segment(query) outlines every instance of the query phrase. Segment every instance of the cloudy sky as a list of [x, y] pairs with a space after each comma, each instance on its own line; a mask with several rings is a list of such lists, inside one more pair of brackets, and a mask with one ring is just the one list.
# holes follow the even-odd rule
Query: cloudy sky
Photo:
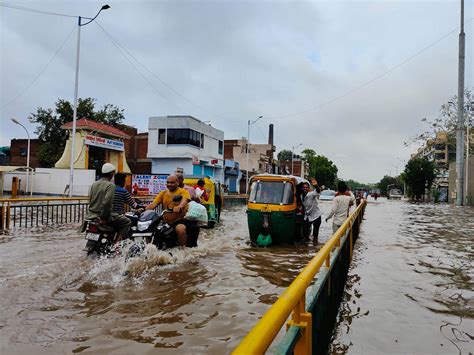
[[[125, 109], [126, 123], [147, 132], [148, 116], [190, 114], [224, 131], [226, 139], [247, 136], [247, 121], [264, 115], [251, 129], [251, 142], [266, 143], [269, 123], [274, 123], [277, 151], [302, 144], [296, 152], [307, 147], [327, 156], [338, 166], [340, 178], [351, 178], [364, 182], [376, 182], [384, 175], [399, 172], [415, 146], [403, 147], [407, 138], [424, 129], [420, 118], [436, 116], [441, 104], [457, 93], [457, 68], [460, 1], [177, 1], [122, 1], [110, 0], [110, 9], [101, 13], [97, 21], [82, 28], [79, 87], [79, 97], [96, 97], [99, 105], [111, 103]], [[75, 16], [93, 17], [104, 2], [90, 1], [38, 1], [2, 1], [0, 8], [0, 76], [0, 146], [9, 145], [10, 138], [25, 138], [24, 130], [10, 122], [11, 117], [17, 118], [33, 132], [35, 127], [27, 122], [27, 117], [39, 107], [52, 107], [58, 98], [73, 100], [77, 28], [77, 18], [49, 15], [11, 8], [19, 7]], [[466, 87], [473, 87], [473, 1], [466, 1]]]

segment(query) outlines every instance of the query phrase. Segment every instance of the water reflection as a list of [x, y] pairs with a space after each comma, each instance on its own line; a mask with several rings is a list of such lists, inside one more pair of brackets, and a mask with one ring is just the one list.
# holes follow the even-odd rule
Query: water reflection
[[[340, 313], [331, 352], [340, 353], [378, 352], [382, 349], [389, 349], [393, 352], [430, 353], [469, 353], [473, 348], [474, 310], [473, 263], [474, 209], [442, 205], [414, 204], [381, 200], [384, 204], [377, 206], [369, 206], [361, 237], [356, 247], [355, 259], [350, 271], [349, 281]], [[358, 298], [355, 289], [361, 294]]]

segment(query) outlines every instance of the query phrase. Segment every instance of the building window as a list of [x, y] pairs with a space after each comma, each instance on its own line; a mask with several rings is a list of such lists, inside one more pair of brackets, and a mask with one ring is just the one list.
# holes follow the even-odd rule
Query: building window
[[158, 144], [164, 144], [166, 143], [165, 139], [166, 141], [166, 129], [159, 129], [158, 132]]
[[219, 139], [218, 146], [218, 154], [223, 154], [223, 141], [220, 141]]
[[200, 148], [204, 148], [204, 134], [201, 133], [201, 135]]
[[20, 156], [27, 156], [27, 148], [25, 147], [20, 147]]
[[202, 146], [202, 143], [200, 141], [200, 133], [190, 129], [167, 129], [167, 144], [183, 144], [192, 145], [198, 147]]

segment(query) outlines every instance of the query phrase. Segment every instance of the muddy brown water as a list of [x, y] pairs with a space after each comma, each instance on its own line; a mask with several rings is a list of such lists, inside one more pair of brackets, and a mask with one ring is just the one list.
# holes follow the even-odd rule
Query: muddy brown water
[[[322, 245], [285, 246], [262, 249], [252, 248], [248, 243], [245, 207], [225, 211], [221, 226], [201, 233], [198, 249], [172, 250], [173, 257], [165, 252], [149, 251], [147, 258], [127, 263], [121, 258], [93, 260], [85, 257], [81, 251], [84, 244], [83, 236], [76, 232], [77, 225], [16, 230], [0, 235], [0, 354], [52, 353], [117, 354], [143, 353], [178, 354], [223, 354], [231, 351]], [[417, 205], [380, 199], [369, 204], [349, 275], [349, 280], [330, 351], [334, 353], [469, 353], [473, 348], [473, 267], [474, 210], [443, 205]], [[326, 241], [330, 234], [330, 225], [322, 223], [320, 243]], [[330, 204], [322, 203], [323, 214], [327, 214]]]

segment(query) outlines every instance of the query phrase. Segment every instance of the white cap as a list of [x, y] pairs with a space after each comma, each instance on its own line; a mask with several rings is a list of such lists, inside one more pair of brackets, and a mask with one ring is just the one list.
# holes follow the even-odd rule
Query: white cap
[[114, 165], [110, 163], [106, 163], [104, 164], [103, 164], [102, 168], [102, 172], [103, 174], [110, 173], [116, 170]]

